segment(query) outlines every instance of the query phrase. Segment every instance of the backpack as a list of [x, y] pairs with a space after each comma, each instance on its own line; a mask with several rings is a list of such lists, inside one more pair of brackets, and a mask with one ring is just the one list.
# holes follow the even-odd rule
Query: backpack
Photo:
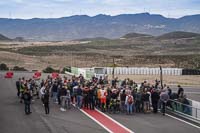
[[130, 96], [128, 96], [128, 104], [132, 104], [133, 102], [133, 98]]

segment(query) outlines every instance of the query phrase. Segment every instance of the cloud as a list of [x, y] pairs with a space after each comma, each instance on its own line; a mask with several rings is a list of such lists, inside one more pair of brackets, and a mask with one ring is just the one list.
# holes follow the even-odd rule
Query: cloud
[[23, 0], [13, 0], [13, 2], [19, 3], [23, 3], [25, 1]]

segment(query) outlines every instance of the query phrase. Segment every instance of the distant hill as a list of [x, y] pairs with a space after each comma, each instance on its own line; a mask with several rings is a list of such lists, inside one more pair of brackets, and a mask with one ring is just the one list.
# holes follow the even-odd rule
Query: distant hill
[[76, 39], [73, 41], [97, 41], [110, 40], [110, 39], [103, 37], [97, 37], [93, 38], [88, 38]]
[[13, 40], [1, 34], [0, 35], [0, 41], [10, 41]]
[[152, 36], [147, 34], [133, 33], [129, 33], [125, 35], [120, 38], [126, 38], [126, 39], [130, 38], [143, 37], [147, 37]]
[[0, 35], [0, 41], [11, 41], [22, 42], [26, 42], [26, 40], [22, 37], [17, 37], [13, 39], [7, 37], [1, 34]]
[[51, 41], [74, 40], [74, 39], [89, 38], [103, 37], [112, 39], [119, 38], [124, 35], [130, 33], [140, 33], [152, 35], [157, 36], [167, 33], [177, 31], [182, 31], [189, 32], [200, 33], [200, 14], [198, 15], [185, 16], [179, 19], [169, 18], [164, 17], [161, 15], [145, 13], [138, 14], [123, 14], [115, 16], [103, 15], [102, 14], [95, 16], [91, 17], [86, 15], [78, 15], [67, 17], [60, 18], [42, 19], [36, 18], [30, 19], [24, 20], [26, 19], [12, 19], [0, 18], [0, 32], [10, 38], [21, 37], [25, 38], [29, 40]]
[[189, 32], [175, 31], [177, 32], [173, 32], [167, 33], [157, 37], [157, 39], [174, 39], [189, 38], [196, 37], [200, 37], [200, 34]]
[[26, 40], [22, 37], [17, 37], [13, 39], [13, 41], [22, 42], [26, 42]]

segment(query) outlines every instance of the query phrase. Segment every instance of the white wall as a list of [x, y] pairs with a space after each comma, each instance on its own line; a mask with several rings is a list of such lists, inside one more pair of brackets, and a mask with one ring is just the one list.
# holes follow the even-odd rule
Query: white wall
[[[144, 67], [146, 68], [142, 67], [141, 68], [135, 67], [116, 67], [114, 73], [118, 75], [159, 75], [160, 73], [160, 68], [152, 68]], [[180, 68], [163, 68], [163, 75], [182, 75], [182, 69]], [[109, 75], [112, 74], [113, 68], [111, 67], [105, 67], [105, 71], [108, 73], [105, 73]]]

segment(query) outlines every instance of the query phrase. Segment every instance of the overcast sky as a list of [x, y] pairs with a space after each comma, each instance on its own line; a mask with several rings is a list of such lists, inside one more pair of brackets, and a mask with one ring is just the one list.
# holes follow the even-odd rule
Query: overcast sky
[[160, 14], [166, 17], [177, 18], [187, 15], [200, 14], [200, 0], [0, 0], [0, 18], [23, 18], [27, 19], [32, 18], [55, 18], [67, 16], [78, 15], [85, 15], [94, 16], [98, 14], [116, 15], [121, 14], [133, 14], [137, 13], [148, 12], [152, 14]]

